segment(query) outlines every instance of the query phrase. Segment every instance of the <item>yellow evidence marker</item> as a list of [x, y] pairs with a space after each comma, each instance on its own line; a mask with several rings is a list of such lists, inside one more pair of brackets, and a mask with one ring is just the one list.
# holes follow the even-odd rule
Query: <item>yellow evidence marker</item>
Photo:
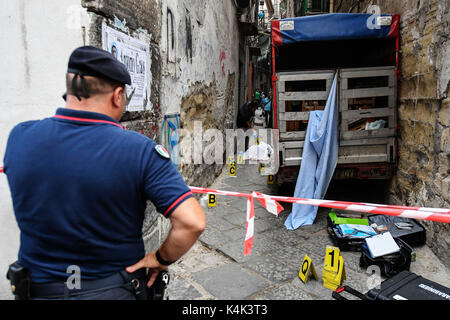
[[260, 173], [264, 173], [265, 169], [265, 164], [261, 163], [259, 165], [259, 171]]
[[302, 282], [306, 284], [310, 274], [313, 276], [315, 280], [318, 280], [318, 277], [312, 262], [308, 255], [305, 255], [298, 275]]
[[344, 262], [343, 258], [340, 254], [340, 249], [335, 247], [327, 246], [323, 274], [323, 286], [329, 289], [334, 290], [341, 286], [346, 277]]
[[236, 175], [236, 162], [234, 162], [230, 165], [229, 170], [229, 176], [235, 177]]
[[340, 255], [340, 251], [338, 247], [328, 246], [327, 245], [326, 250], [324, 265], [324, 270], [325, 270], [337, 273], [338, 269], [338, 260]]
[[270, 184], [268, 185], [274, 184], [275, 179], [274, 176], [275, 175], [268, 175], [267, 180], [267, 184]]
[[239, 154], [238, 152], [237, 159], [237, 164], [243, 164], [244, 162], [244, 154], [240, 152]]

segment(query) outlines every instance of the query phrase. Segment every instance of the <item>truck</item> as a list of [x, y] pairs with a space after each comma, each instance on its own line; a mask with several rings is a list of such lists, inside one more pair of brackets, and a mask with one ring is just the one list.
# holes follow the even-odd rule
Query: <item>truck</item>
[[397, 96], [399, 73], [399, 15], [381, 14], [332, 13], [275, 20], [271, 23], [272, 47], [272, 103], [273, 129], [278, 129], [279, 139], [279, 167], [275, 177], [278, 184], [296, 181], [301, 163], [304, 142], [310, 111], [324, 109], [334, 77], [337, 77], [339, 149], [337, 165], [332, 179], [391, 179], [397, 160]]

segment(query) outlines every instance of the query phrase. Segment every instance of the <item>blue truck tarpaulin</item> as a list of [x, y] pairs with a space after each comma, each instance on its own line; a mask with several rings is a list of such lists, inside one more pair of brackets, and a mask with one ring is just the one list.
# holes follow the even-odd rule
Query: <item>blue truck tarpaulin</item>
[[357, 39], [390, 38], [398, 37], [400, 15], [378, 14], [340, 13], [325, 14], [284, 19], [272, 21], [272, 43], [275, 47], [285, 45], [306, 41], [341, 40]]
[[[317, 199], [323, 199], [337, 164], [338, 152], [338, 118], [337, 95], [337, 74], [335, 76], [324, 111], [311, 111], [304, 143], [301, 165], [294, 193], [294, 197], [300, 198]], [[292, 211], [285, 222], [286, 229], [294, 230], [301, 226], [313, 224], [317, 214], [318, 207], [309, 205], [297, 204], [293, 204]]]

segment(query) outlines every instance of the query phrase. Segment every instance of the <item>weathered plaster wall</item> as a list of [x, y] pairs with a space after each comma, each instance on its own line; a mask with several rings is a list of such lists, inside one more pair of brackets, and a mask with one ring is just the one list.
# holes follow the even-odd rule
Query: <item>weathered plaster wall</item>
[[[414, 206], [439, 207], [450, 208], [450, 101], [449, 90], [450, 68], [449, 30], [450, 6], [449, 1], [425, 0], [412, 0], [404, 1], [393, 0], [389, 1], [361, 1], [359, 10], [364, 13], [369, 4], [379, 5], [382, 13], [400, 14], [400, 73], [398, 117], [399, 121], [398, 168], [391, 184], [390, 197], [391, 202]], [[447, 266], [450, 266], [450, 225], [442, 223], [426, 222], [428, 244]], [[344, 1], [340, 11], [348, 12], [352, 1]], [[336, 6], [340, 2], [335, 1]]]
[[[201, 0], [178, 1], [172, 0], [162, 1], [161, 60], [163, 65], [161, 83], [161, 108], [164, 114], [180, 114], [181, 128], [192, 131], [194, 121], [202, 121], [203, 130], [214, 128], [223, 132], [227, 128], [233, 128], [238, 99], [239, 49], [239, 34], [236, 15], [236, 8], [231, 0], [216, 2]], [[179, 167], [187, 183], [199, 186], [208, 186], [221, 171], [222, 165], [190, 164], [181, 164]]]
[[[87, 29], [90, 23], [90, 18], [85, 9], [81, 7], [80, 0], [44, 0], [38, 1], [16, 0], [0, 0], [0, 50], [1, 54], [0, 65], [0, 94], [2, 98], [0, 104], [1, 115], [0, 120], [0, 166], [3, 166], [3, 157], [9, 133], [16, 124], [28, 120], [42, 119], [54, 115], [56, 109], [65, 105], [61, 97], [65, 90], [65, 76], [68, 58], [73, 49], [84, 44], [86, 37], [83, 31]], [[19, 232], [14, 215], [9, 189], [5, 175], [0, 174], [0, 270], [4, 273], [8, 265], [16, 260], [19, 246]], [[10, 292], [9, 284], [3, 274], [0, 278], [0, 299], [11, 299], [11, 295], [3, 295]]]

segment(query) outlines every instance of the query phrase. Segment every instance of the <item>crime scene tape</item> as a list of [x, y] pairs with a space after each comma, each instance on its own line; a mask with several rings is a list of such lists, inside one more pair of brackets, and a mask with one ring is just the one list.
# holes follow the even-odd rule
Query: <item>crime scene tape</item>
[[244, 242], [244, 256], [249, 254], [250, 256], [253, 243], [254, 235], [254, 216], [255, 218], [254, 209], [254, 198], [252, 197], [248, 197], [247, 204], [247, 215], [246, 230], [246, 234]]
[[259, 193], [252, 194], [217, 190], [195, 187], [190, 187], [193, 193], [214, 193], [219, 195], [245, 197], [249, 197], [253, 196], [259, 200], [265, 200], [269, 199], [278, 202], [285, 202], [303, 204], [351, 211], [395, 216], [439, 222], [450, 223], [450, 209], [444, 208], [436, 208], [414, 207], [365, 203], [328, 200], [311, 199], [290, 197], [266, 195]]
[[284, 208], [278, 202], [286, 202], [310, 205], [352, 211], [368, 213], [380, 214], [439, 222], [450, 223], [450, 209], [415, 207], [376, 204], [314, 199], [297, 198], [293, 197], [275, 196], [267, 195], [254, 191], [250, 194], [237, 192], [217, 190], [190, 186], [191, 192], [201, 194], [212, 194], [228, 196], [247, 197], [247, 211], [246, 234], [244, 245], [244, 255], [250, 255], [254, 237], [254, 197], [272, 214], [278, 215]]
[[[313, 199], [268, 195], [253, 191], [251, 194], [247, 193], [217, 190], [206, 188], [194, 187], [190, 186], [191, 192], [202, 194], [212, 194], [228, 196], [247, 197], [247, 219], [244, 255], [250, 255], [254, 236], [254, 198], [258, 199], [262, 206], [271, 213], [277, 216], [283, 209], [279, 202], [295, 203], [309, 205], [359, 212], [388, 215], [423, 220], [435, 221], [436, 222], [450, 223], [450, 209], [444, 208], [411, 207], [405, 206], [366, 203]], [[4, 167], [0, 165], [0, 173], [4, 173]]]

